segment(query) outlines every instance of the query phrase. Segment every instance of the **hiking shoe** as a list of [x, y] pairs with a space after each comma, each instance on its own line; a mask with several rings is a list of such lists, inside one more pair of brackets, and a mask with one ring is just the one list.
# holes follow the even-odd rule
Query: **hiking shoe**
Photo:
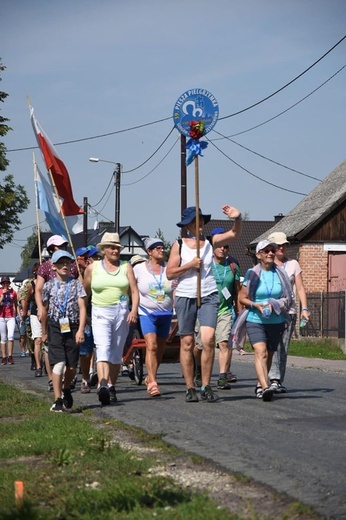
[[214, 393], [210, 385], [207, 385], [203, 388], [201, 388], [200, 395], [201, 399], [206, 401], [209, 402], [214, 402], [218, 400], [218, 396], [215, 394]]
[[77, 376], [74, 376], [74, 377], [71, 382], [70, 386], [70, 390], [74, 390], [76, 386], [76, 384], [78, 380]]
[[270, 387], [268, 387], [263, 390], [262, 397], [263, 401], [270, 401], [272, 398], [274, 392], [273, 391]]
[[42, 377], [42, 368], [37, 368], [39, 369], [36, 369], [35, 373], [35, 377]]
[[98, 390], [98, 398], [101, 403], [101, 405], [109, 405], [110, 403], [110, 394], [109, 390], [107, 386], [101, 386]]
[[23, 350], [20, 355], [21, 359], [22, 358], [26, 357], [26, 354]]
[[262, 399], [263, 394], [263, 390], [261, 386], [259, 385], [258, 384], [255, 388], [255, 392], [256, 398]]
[[13, 365], [14, 363], [13, 357], [11, 356], [9, 356], [8, 359], [8, 364]]
[[91, 392], [91, 389], [87, 381], [83, 380], [81, 386], [81, 392], [82, 394], [86, 394]]
[[53, 383], [51, 379], [48, 383], [48, 392], [52, 392], [53, 390]]
[[7, 358], [5, 357], [3, 357], [1, 363], [2, 366], [7, 365]]
[[287, 388], [281, 384], [282, 383], [278, 380], [271, 380], [270, 388], [273, 390], [273, 393], [287, 393]]
[[50, 411], [55, 412], [62, 412], [66, 411], [66, 409], [63, 402], [63, 399], [59, 398], [53, 403], [53, 404], [50, 409]]
[[112, 385], [108, 387], [110, 398], [110, 402], [113, 403], [117, 402], [117, 397], [115, 387], [116, 386]]
[[68, 409], [72, 408], [73, 404], [73, 398], [71, 393], [71, 389], [64, 389], [63, 392], [63, 403], [66, 409]]
[[234, 383], [238, 381], [238, 379], [236, 375], [231, 372], [228, 372], [226, 376], [228, 382], [230, 382]]
[[222, 377], [224, 378], [219, 378], [217, 384], [217, 388], [223, 390], [231, 389], [231, 386], [227, 379], [227, 377]]
[[202, 385], [201, 372], [197, 371], [195, 373], [194, 383], [196, 387], [201, 387]]
[[197, 402], [199, 401], [195, 388], [189, 388], [186, 392], [185, 401], [188, 402]]

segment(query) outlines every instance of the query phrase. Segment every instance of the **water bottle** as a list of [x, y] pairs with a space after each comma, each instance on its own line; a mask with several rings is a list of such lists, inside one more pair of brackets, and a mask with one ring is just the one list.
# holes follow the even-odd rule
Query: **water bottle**
[[84, 333], [86, 337], [90, 337], [91, 335], [91, 329], [90, 325], [87, 324], [86, 326], [85, 324]]
[[303, 316], [301, 319], [299, 327], [302, 329], [303, 328], [305, 328], [308, 322], [308, 320]]
[[264, 318], [269, 318], [271, 315], [271, 310], [269, 304], [265, 304], [263, 307], [263, 311], [262, 313]]

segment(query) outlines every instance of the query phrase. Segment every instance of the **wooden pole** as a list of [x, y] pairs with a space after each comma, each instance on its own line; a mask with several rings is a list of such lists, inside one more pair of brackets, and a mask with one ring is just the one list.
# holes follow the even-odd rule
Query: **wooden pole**
[[33, 160], [34, 178], [35, 204], [36, 218], [36, 222], [38, 239], [39, 261], [40, 264], [42, 264], [42, 250], [41, 243], [40, 226], [38, 208], [38, 203], [37, 182], [38, 179], [37, 174], [37, 166], [35, 154], [33, 151]]
[[[198, 156], [197, 154], [194, 160], [195, 172], [195, 195], [196, 217], [196, 242], [197, 246], [196, 251], [196, 256], [200, 259], [200, 234], [199, 229], [200, 225], [199, 204], [199, 165]], [[200, 307], [201, 303], [201, 272], [199, 268], [197, 271], [197, 306]]]

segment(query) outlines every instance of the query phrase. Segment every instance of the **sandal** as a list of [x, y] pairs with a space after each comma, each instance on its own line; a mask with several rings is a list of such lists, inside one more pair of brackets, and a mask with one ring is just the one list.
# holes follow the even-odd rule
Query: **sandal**
[[148, 384], [147, 389], [147, 393], [152, 397], [157, 397], [161, 395], [156, 381], [153, 382]]
[[145, 385], [148, 386], [149, 382], [149, 378], [147, 375], [144, 380]]

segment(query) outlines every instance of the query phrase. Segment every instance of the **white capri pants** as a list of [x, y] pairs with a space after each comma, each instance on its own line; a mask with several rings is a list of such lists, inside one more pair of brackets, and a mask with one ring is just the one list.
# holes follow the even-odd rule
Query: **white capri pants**
[[12, 318], [0, 318], [0, 335], [1, 339], [0, 341], [2, 344], [6, 344], [8, 340], [9, 341], [13, 341], [14, 339], [14, 334], [16, 322], [15, 321], [15, 317], [10, 317]]
[[129, 331], [129, 325], [127, 322], [127, 317], [129, 313], [127, 302], [121, 302], [110, 306], [102, 307], [92, 306], [92, 328], [95, 346], [96, 346], [96, 356], [97, 362], [104, 361], [114, 364], [122, 364], [123, 350]]

